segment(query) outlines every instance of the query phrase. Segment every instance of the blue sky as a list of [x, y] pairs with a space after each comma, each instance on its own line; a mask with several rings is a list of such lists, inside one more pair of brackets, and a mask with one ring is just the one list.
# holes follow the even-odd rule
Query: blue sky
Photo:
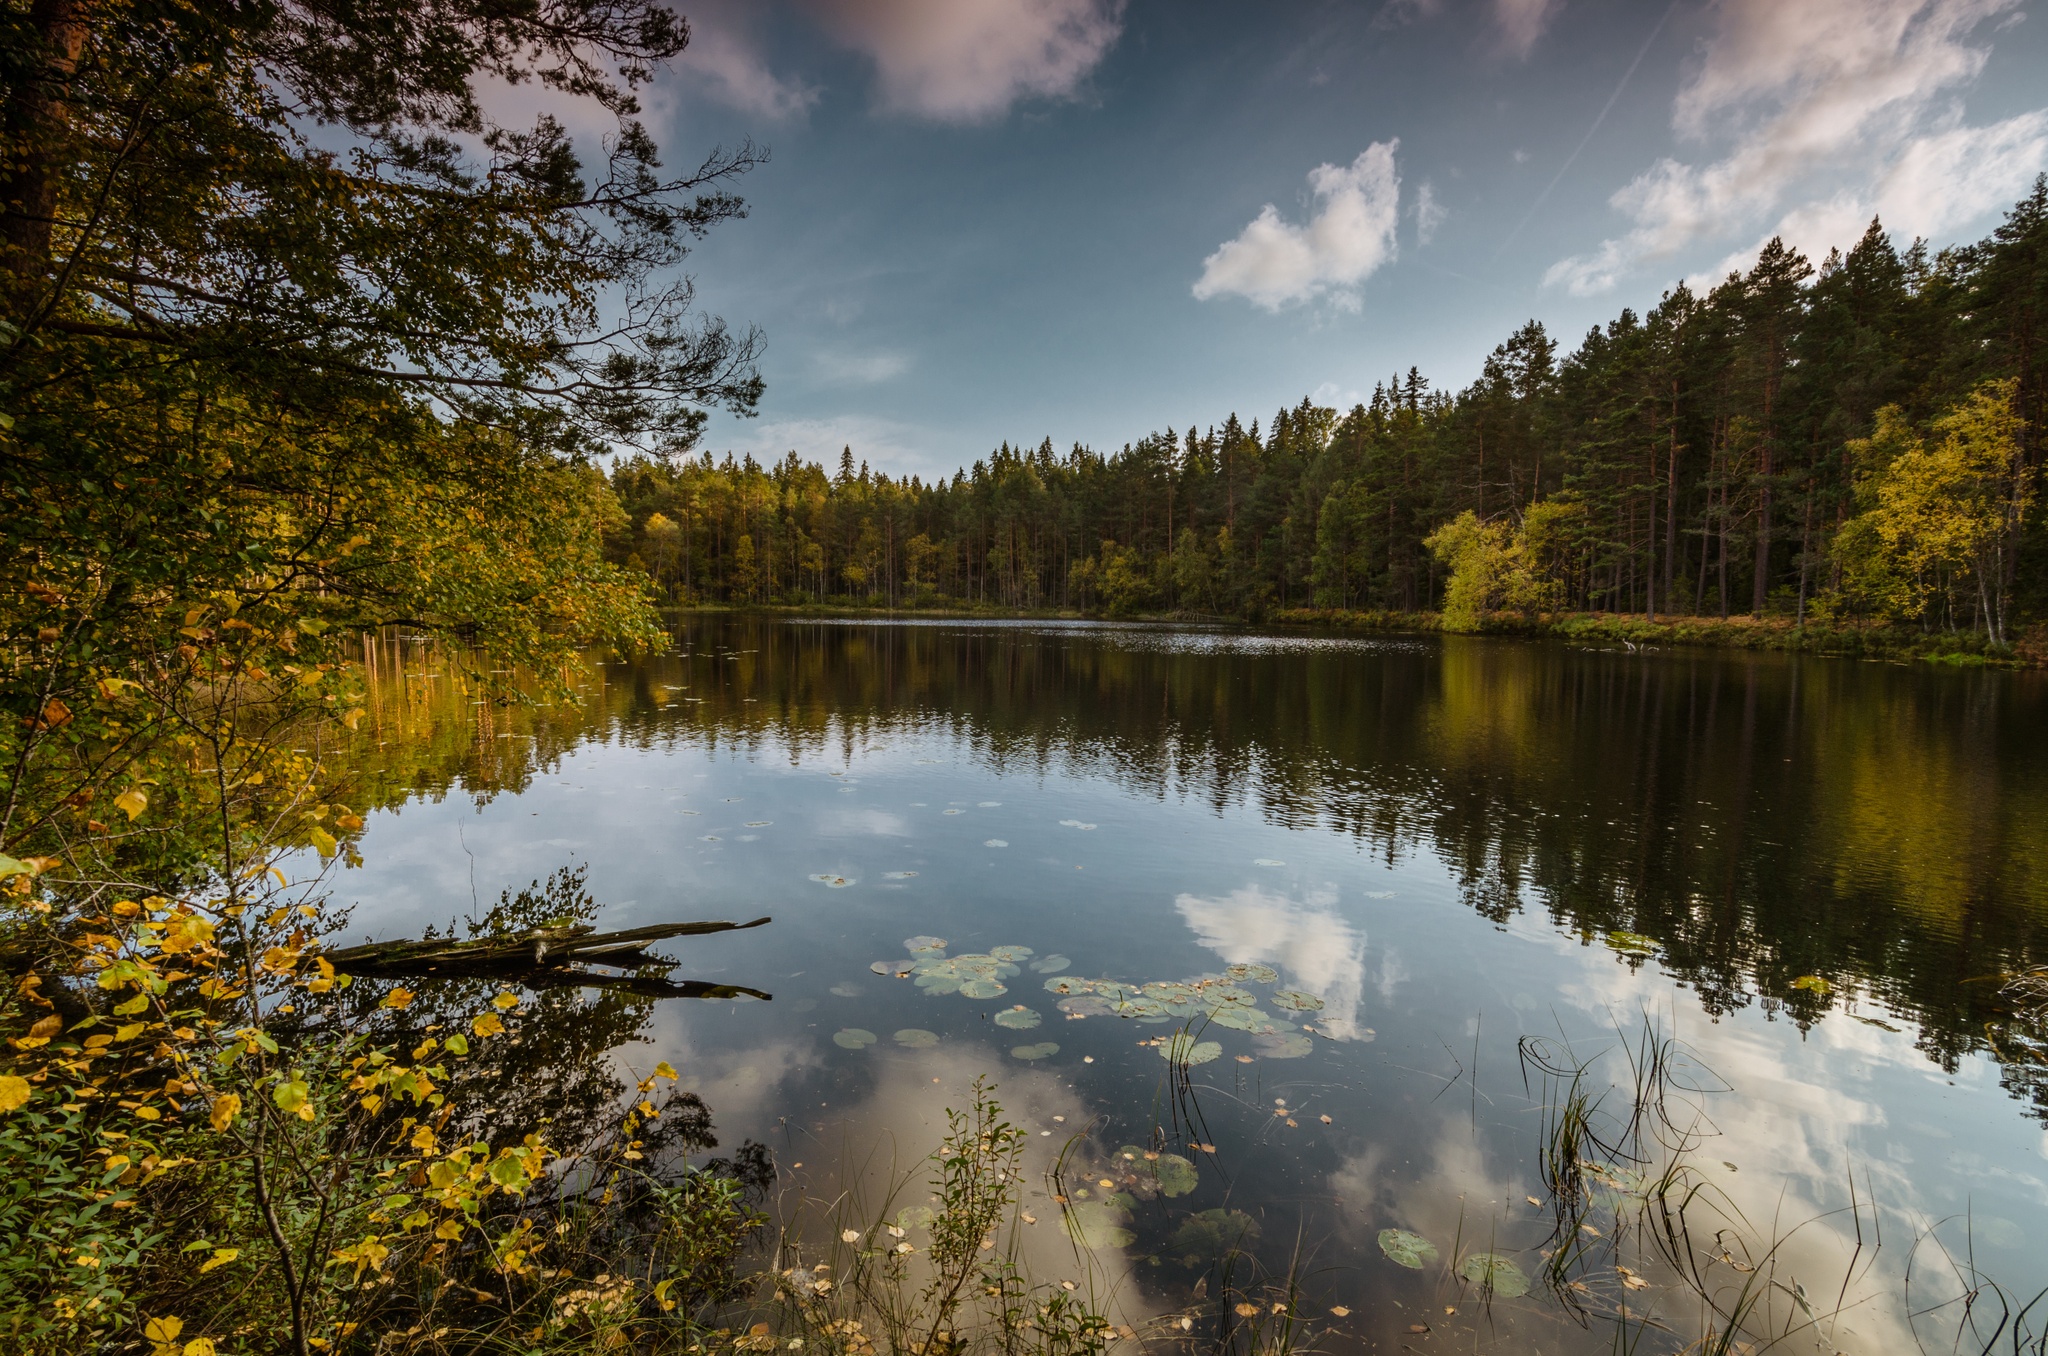
[[1440, 386], [1463, 386], [1495, 343], [1532, 316], [1569, 344], [1626, 305], [1646, 309], [1672, 281], [1719, 277], [1777, 230], [1816, 257], [1853, 241], [1875, 210], [1900, 239], [1965, 240], [1981, 236], [2048, 165], [2048, 32], [2025, 0], [1423, 0], [1233, 4], [1159, 0], [713, 0], [687, 6], [696, 41], [648, 97], [650, 120], [677, 165], [715, 142], [751, 137], [774, 155], [742, 184], [752, 217], [720, 229], [689, 261], [706, 309], [767, 331], [767, 394], [758, 419], [714, 421], [706, 447], [836, 460], [840, 446], [891, 472], [947, 473], [1004, 441], [1113, 448], [1156, 428], [1260, 417], [1305, 395], [1346, 406], [1412, 363]]

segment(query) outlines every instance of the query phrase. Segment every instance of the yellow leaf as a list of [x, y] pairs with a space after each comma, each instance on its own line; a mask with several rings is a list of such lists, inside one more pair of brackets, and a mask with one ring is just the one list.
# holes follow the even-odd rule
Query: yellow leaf
[[364, 713], [363, 708], [354, 708], [344, 714], [341, 718], [343, 724], [351, 731], [355, 730]]
[[114, 805], [125, 813], [131, 822], [140, 817], [148, 805], [148, 796], [138, 788], [131, 787], [114, 798]]
[[233, 1261], [239, 1256], [239, 1250], [230, 1248], [217, 1248], [209, 1259], [199, 1267], [200, 1274], [204, 1274]]
[[415, 994], [411, 991], [401, 988], [394, 988], [385, 997], [382, 1006], [397, 1009], [407, 1008], [414, 1000]]
[[225, 1130], [238, 1117], [241, 1107], [241, 1098], [236, 1093], [226, 1093], [216, 1098], [213, 1103], [210, 1118], [211, 1128], [217, 1132]]
[[508, 1010], [518, 1005], [519, 1001], [517, 995], [510, 992], [501, 992], [492, 1001], [494, 1006], [502, 1010]]
[[441, 1223], [435, 1230], [435, 1237], [446, 1240], [453, 1240], [461, 1237], [463, 1230], [463, 1225], [459, 1220], [450, 1218]]
[[656, 1077], [672, 1080], [678, 1079], [677, 1071], [666, 1061], [659, 1062], [654, 1072]]
[[166, 1316], [147, 1320], [145, 1326], [144, 1335], [150, 1342], [165, 1343], [174, 1342], [182, 1331], [182, 1319]]
[[472, 1032], [479, 1038], [503, 1034], [504, 1028], [502, 1021], [495, 1013], [484, 1013], [473, 1018], [471, 1025]]
[[337, 850], [337, 841], [332, 834], [321, 828], [315, 827], [309, 831], [309, 840], [323, 859], [334, 857]]
[[12, 1075], [0, 1075], [0, 1115], [11, 1112], [28, 1103], [31, 1096], [31, 1087], [25, 1079]]
[[203, 1337], [193, 1339], [185, 1344], [182, 1351], [182, 1356], [215, 1356], [216, 1350], [215, 1345], [212, 1339]]

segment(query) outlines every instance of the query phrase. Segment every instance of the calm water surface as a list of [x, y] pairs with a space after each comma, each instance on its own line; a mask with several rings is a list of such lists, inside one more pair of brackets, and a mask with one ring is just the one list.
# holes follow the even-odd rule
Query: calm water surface
[[[681, 624], [673, 653], [637, 663], [589, 663], [580, 707], [527, 711], [474, 705], [422, 650], [387, 650], [361, 762], [376, 812], [337, 894], [369, 937], [416, 935], [566, 865], [586, 863], [604, 927], [773, 914], [759, 930], [671, 944], [678, 976], [770, 990], [773, 1002], [653, 1002], [617, 1058], [642, 1071], [667, 1058], [712, 1108], [721, 1142], [769, 1144], [797, 1200], [912, 1167], [979, 1073], [1032, 1135], [1034, 1168], [1066, 1145], [1077, 1201], [1101, 1206], [1125, 1146], [1158, 1145], [1197, 1164], [1191, 1193], [1110, 1204], [1094, 1218], [1119, 1245], [1076, 1251], [1040, 1193], [1026, 1251], [1035, 1270], [1114, 1289], [1128, 1314], [1163, 1313], [1206, 1287], [1218, 1229], [1252, 1226], [1265, 1268], [1296, 1271], [1332, 1349], [1611, 1350], [1618, 1305], [1653, 1318], [1640, 1350], [1678, 1350], [1701, 1335], [1697, 1303], [1629, 1251], [1590, 1266], [1585, 1327], [1545, 1291], [1485, 1304], [1454, 1271], [1461, 1256], [1491, 1249], [1535, 1274], [1554, 1241], [1539, 1170], [1545, 1088], [1525, 1076], [1520, 1042], [1542, 1036], [1593, 1059], [1595, 1091], [1621, 1075], [1616, 1050], [1647, 1027], [1681, 1042], [1710, 1130], [1691, 1158], [1724, 1214], [1781, 1236], [1774, 1304], [1856, 1283], [1847, 1312], [1795, 1336], [1791, 1350], [1908, 1350], [1907, 1309], [1955, 1284], [1943, 1248], [2027, 1296], [2048, 1282], [2048, 1053], [1997, 999], [1997, 974], [2048, 960], [2048, 685], [2038, 676], [1685, 651], [1634, 654], [1475, 639], [1333, 639], [1110, 625], [792, 623], [712, 619]], [[1178, 1087], [1158, 1044], [1184, 1026], [1175, 1014], [1093, 1015], [1130, 986], [1203, 977], [1249, 996], [1247, 1014], [1194, 1033], [1221, 1050]], [[949, 956], [1030, 947], [993, 991], [931, 992], [870, 964], [911, 959], [910, 938], [941, 939]], [[1382, 1255], [1390, 1227], [1431, 1239], [1441, 1261], [1412, 1271]], [[1623, 1289], [1616, 1260], [1653, 1279], [1646, 1292]]]

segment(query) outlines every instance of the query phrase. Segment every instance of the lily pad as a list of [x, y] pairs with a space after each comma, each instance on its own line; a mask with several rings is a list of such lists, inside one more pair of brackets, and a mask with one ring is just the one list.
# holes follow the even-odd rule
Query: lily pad
[[1514, 1299], [1526, 1294], [1529, 1289], [1529, 1279], [1511, 1259], [1496, 1253], [1478, 1253], [1467, 1257], [1460, 1267], [1460, 1274], [1467, 1280], [1488, 1290], [1499, 1298]]
[[950, 975], [941, 974], [933, 975], [919, 975], [915, 982], [917, 986], [928, 993], [941, 996], [958, 993], [962, 988], [962, 981]]
[[1033, 948], [1019, 945], [1002, 945], [990, 948], [989, 954], [998, 960], [1010, 963], [1022, 962], [1035, 954]]
[[931, 936], [922, 935], [906, 939], [904, 943], [905, 950], [913, 956], [943, 955], [948, 944], [946, 939]]
[[1605, 941], [1610, 948], [1623, 954], [1648, 956], [1656, 953], [1659, 945], [1654, 938], [1628, 931], [1611, 931], [1605, 935]]
[[883, 976], [902, 977], [911, 974], [916, 962], [910, 959], [891, 961], [878, 961], [870, 964], [870, 970]]
[[1015, 1057], [1029, 1062], [1047, 1058], [1058, 1053], [1060, 1047], [1051, 1041], [1014, 1047], [1010, 1053]]
[[963, 996], [974, 999], [986, 999], [999, 997], [1007, 992], [1007, 986], [995, 979], [975, 978], [961, 983], [958, 992]]
[[1249, 1031], [1256, 1026], [1262, 1025], [1263, 1015], [1254, 1009], [1230, 1006], [1214, 1009], [1211, 1019], [1218, 1025], [1234, 1029]]
[[1134, 1145], [1121, 1148], [1118, 1155], [1127, 1168], [1142, 1177], [1150, 1177], [1161, 1195], [1171, 1198], [1190, 1194], [1200, 1182], [1194, 1163], [1183, 1157], [1169, 1153], [1156, 1153], [1148, 1157], [1146, 1152]]
[[842, 983], [833, 986], [828, 990], [831, 994], [844, 998], [856, 998], [862, 996], [864, 991], [858, 986], [850, 983]]
[[1110, 1202], [1087, 1201], [1067, 1207], [1063, 1210], [1062, 1223], [1069, 1236], [1079, 1245], [1092, 1249], [1119, 1249], [1129, 1246], [1136, 1238], [1131, 1231], [1122, 1227], [1130, 1218], [1128, 1211]]
[[1107, 1001], [1091, 994], [1081, 994], [1062, 999], [1055, 1005], [1058, 1010], [1071, 1016], [1087, 1017], [1110, 1016], [1115, 1011]]
[[1140, 995], [1114, 1001], [1111, 1006], [1119, 1017], [1145, 1019], [1165, 1019], [1168, 1015], [1166, 1005], [1153, 998]]
[[1005, 840], [993, 838], [984, 841], [983, 846], [993, 848], [1006, 848], [1010, 844]]
[[1091, 982], [1075, 976], [1060, 975], [1049, 979], [1043, 985], [1046, 991], [1061, 995], [1068, 995], [1086, 993], [1092, 990]]
[[1268, 1058], [1281, 1059], [1299, 1058], [1311, 1053], [1314, 1046], [1313, 1038], [1299, 1032], [1280, 1032], [1258, 1036], [1254, 1042], [1255, 1053]]
[[1257, 1242], [1261, 1232], [1257, 1221], [1243, 1211], [1215, 1208], [1196, 1213], [1183, 1220], [1169, 1241], [1168, 1252], [1183, 1264], [1190, 1266], [1204, 1265]]
[[1205, 1064], [1220, 1058], [1222, 1051], [1220, 1043], [1213, 1041], [1195, 1041], [1192, 1036], [1182, 1033], [1174, 1036], [1156, 1048], [1162, 1057], [1172, 1062], [1190, 1066]]
[[1274, 1006], [1284, 1009], [1299, 1011], [1321, 1011], [1325, 1005], [1322, 999], [1312, 994], [1294, 990], [1283, 990], [1275, 992], [1271, 999]]
[[875, 1044], [878, 1039], [875, 1033], [862, 1029], [850, 1028], [837, 1031], [832, 1038], [835, 1044], [850, 1050], [859, 1050]]
[[893, 880], [904, 880], [914, 878], [920, 873], [913, 871], [891, 871], [883, 873], [884, 879]]
[[1031, 962], [1029, 968], [1038, 973], [1045, 974], [1055, 974], [1066, 969], [1072, 964], [1071, 960], [1063, 955], [1049, 955]]
[[1071, 819], [1064, 819], [1058, 822], [1063, 826], [1085, 831], [1091, 831], [1097, 828], [1097, 824]]
[[857, 883], [854, 879], [841, 875], [825, 873], [811, 875], [808, 879], [825, 885], [829, 888], [845, 888]]
[[893, 1038], [898, 1045], [913, 1049], [926, 1049], [936, 1046], [941, 1040], [936, 1033], [923, 1029], [911, 1028], [895, 1031]]
[[1027, 1030], [1035, 1028], [1041, 1024], [1042, 1018], [1038, 1012], [1027, 1008], [1017, 1007], [997, 1012], [993, 1019], [996, 1025], [1013, 1030]]
[[1435, 1262], [1440, 1254], [1435, 1245], [1418, 1234], [1406, 1230], [1389, 1228], [1379, 1232], [1377, 1240], [1381, 1251], [1391, 1260], [1404, 1267], [1420, 1270]]
[[1234, 980], [1249, 980], [1256, 983], [1269, 984], [1277, 982], [1278, 974], [1272, 967], [1262, 964], [1235, 964], [1227, 968], [1225, 972], [1228, 977]]

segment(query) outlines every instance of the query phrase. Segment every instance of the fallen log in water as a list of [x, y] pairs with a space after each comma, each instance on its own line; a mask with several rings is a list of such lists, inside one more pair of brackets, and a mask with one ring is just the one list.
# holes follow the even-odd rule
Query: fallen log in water
[[581, 968], [591, 964], [626, 971], [673, 967], [676, 962], [645, 950], [652, 943], [673, 938], [753, 928], [772, 921], [766, 916], [744, 923], [713, 921], [666, 924], [603, 933], [583, 924], [533, 929], [516, 934], [465, 939], [441, 938], [379, 942], [319, 953], [339, 972], [366, 977], [487, 976], [514, 979], [533, 987], [585, 986], [624, 989], [654, 997], [729, 997], [743, 994], [767, 1000], [771, 995], [739, 986], [673, 981], [650, 975], [603, 975]]

